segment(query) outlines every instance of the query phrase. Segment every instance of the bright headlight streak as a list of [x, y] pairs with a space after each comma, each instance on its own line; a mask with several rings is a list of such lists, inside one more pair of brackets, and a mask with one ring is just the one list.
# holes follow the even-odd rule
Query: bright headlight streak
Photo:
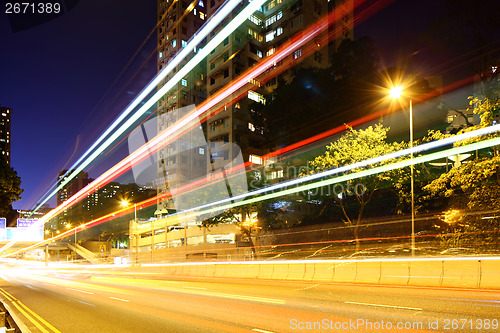
[[[248, 199], [238, 202], [216, 207], [195, 213], [187, 214], [188, 218], [192, 216], [207, 214], [236, 207], [271, 199], [278, 197], [312, 189], [372, 175], [416, 164], [430, 161], [475, 150], [486, 148], [500, 144], [500, 138], [495, 138], [459, 147], [453, 148], [423, 156], [416, 157], [411, 159], [369, 169], [350, 174], [305, 185], [289, 189], [282, 190], [278, 192], [265, 195], [255, 198]], [[210, 204], [213, 206], [221, 203], [222, 201]], [[181, 215], [186, 212], [175, 214], [176, 215]], [[255, 194], [252, 192], [247, 195]]]
[[[47, 197], [34, 209], [37, 210], [70, 181], [92, 161], [100, 154], [93, 154], [81, 167], [76, 167], [117, 127], [150, 92], [157, 88], [158, 84], [177, 66], [181, 63], [198, 44], [213, 31], [232, 10], [242, 1], [238, 0], [228, 0], [202, 27], [198, 33], [194, 35], [182, 49], [167, 65], [141, 92], [120, 115], [91, 146], [68, 170], [75, 170], [54, 190], [48, 194], [55, 185], [54, 183], [43, 197]], [[138, 119], [149, 107], [156, 103], [159, 98], [158, 96], [147, 108], [142, 107], [136, 113], [134, 117], [134, 121]], [[113, 141], [127, 129], [133, 122], [127, 122], [128, 126], [123, 125], [115, 133]], [[182, 78], [177, 75], [169, 81], [171, 87]], [[108, 140], [101, 151], [108, 147], [113, 142]], [[250, 4], [246, 9], [250, 7], [254, 8], [256, 5]], [[251, 14], [261, 6], [259, 5], [249, 14]], [[208, 50], [207, 55], [210, 50], [207, 45], [204, 49]], [[262, 4], [266, 1], [259, 0], [258, 3]], [[148, 101], [149, 102], [159, 94], [155, 94], [153, 98]], [[232, 24], [238, 17], [231, 21]], [[239, 21], [238, 26], [243, 23]], [[220, 43], [225, 37], [218, 42]], [[196, 63], [191, 67], [195, 67]], [[201, 61], [202, 57], [197, 62]], [[70, 172], [67, 172], [64, 177]]]
[[[279, 61], [287, 56], [294, 50], [300, 47], [323, 30], [328, 26], [328, 15], [321, 22], [307, 30], [295, 41], [276, 54], [257, 66], [247, 74], [241, 77], [234, 82], [227, 88], [223, 90], [194, 112], [190, 113], [150, 141], [113, 167], [104, 173], [93, 182], [56, 208], [44, 216], [39, 220], [37, 225], [43, 223], [53, 217], [66, 208], [70, 207], [74, 203], [80, 200], [86, 195], [93, 192], [97, 188], [115, 175], [121, 170], [125, 170], [130, 164], [137, 163], [153, 150], [160, 145], [165, 144], [164, 141], [205, 112], [222, 101], [230, 95], [247, 84], [249, 80], [261, 74], [275, 62]], [[239, 26], [234, 24], [228, 25], [215, 37], [217, 37], [223, 32], [225, 33], [217, 39], [213, 39], [213, 45], [209, 43], [204, 49], [205, 54], [202, 59], [210, 52], [211, 48], [216, 46], [222, 42], [222, 40]], [[157, 93], [134, 115], [120, 128], [127, 127], [134, 123], [138, 118], [137, 114], [142, 110], [146, 111], [151, 106], [163, 95]], [[106, 146], [112, 143], [119, 135], [119, 133], [110, 137], [88, 160], [92, 160], [96, 157], [104, 150]], [[240, 23], [245, 21], [249, 14], [242, 11], [231, 23], [239, 19]], [[198, 61], [194, 62], [195, 56], [182, 68], [188, 70], [196, 65]], [[252, 1], [253, 5], [259, 8], [258, 4], [267, 0]], [[89, 162], [84, 165], [79, 169], [81, 171]], [[149, 102], [156, 98], [155, 102]], [[177, 77], [181, 79], [184, 75]], [[197, 54], [200, 55], [202, 51]]]
[[329, 176], [374, 164], [400, 157], [421, 152], [475, 137], [500, 131], [500, 124], [499, 124], [447, 138], [431, 142], [378, 157], [337, 168], [323, 172], [310, 175], [284, 182], [247, 193], [235, 196], [215, 202], [196, 207], [173, 215], [182, 214], [226, 203], [235, 200], [239, 200], [251, 195], [256, 195], [278, 190], [288, 187], [298, 185], [302, 183]]
[[[212, 207], [227, 202], [227, 200], [223, 200], [194, 208], [194, 209], [171, 215], [180, 215], [189, 218], [201, 214], [206, 214], [257, 202], [271, 199], [282, 196], [342, 182], [396, 169], [406, 167], [411, 165], [430, 161], [453, 155], [459, 154], [500, 144], [500, 138], [496, 138], [487, 140], [430, 154], [425, 156], [421, 156], [391, 164], [373, 168], [355, 173], [296, 187], [292, 189], [288, 189], [235, 203], [217, 207], [198, 212], [193, 211], [208, 207]], [[24, 249], [8, 254], [1, 256], [4, 257], [11, 256], [42, 245], [50, 242], [53, 239], [43, 241]], [[71, 234], [81, 227], [77, 227], [59, 235], [55, 239], [59, 239]], [[86, 223], [85, 227], [114, 215], [114, 212], [96, 220]], [[290, 186], [290, 183], [285, 184], [283, 183], [278, 186], [272, 186], [273, 190], [278, 190], [281, 188]], [[318, 177], [303, 177], [304, 181], [309, 181]], [[2, 250], [10, 247], [16, 242], [9, 242]], [[325, 177], [325, 173], [310, 175], [317, 176]], [[414, 147], [420, 151], [423, 150], [421, 146]], [[254, 195], [259, 191], [255, 191], [246, 195]], [[354, 165], [347, 166], [351, 169], [356, 168]], [[270, 191], [271, 186], [263, 190]], [[460, 140], [454, 140], [456, 141], [464, 140], [460, 134]], [[482, 133], [484, 129], [481, 129], [480, 132]], [[394, 155], [389, 153], [387, 156]], [[448, 144], [449, 142], [443, 143]]]

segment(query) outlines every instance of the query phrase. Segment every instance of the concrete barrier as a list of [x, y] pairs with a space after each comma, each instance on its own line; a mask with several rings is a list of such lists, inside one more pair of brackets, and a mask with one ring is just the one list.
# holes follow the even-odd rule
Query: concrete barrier
[[258, 277], [259, 273], [259, 265], [256, 265], [244, 263], [245, 264], [229, 264], [229, 265], [226, 269], [230, 271], [230, 272], [226, 271], [226, 277], [235, 278], [249, 278], [254, 279]]
[[289, 280], [297, 280], [304, 281], [304, 277], [307, 270], [307, 264], [305, 263], [295, 263], [291, 262], [293, 263], [288, 264], [288, 273], [286, 279]]
[[289, 263], [285, 262], [286, 263], [280, 262], [275, 264], [274, 265], [274, 269], [272, 277], [272, 279], [285, 280], [287, 279], [289, 270], [288, 269]]
[[335, 263], [329, 262], [315, 262], [317, 263], [313, 263], [315, 272], [314, 275], [313, 281], [320, 282], [332, 282], [335, 270]]
[[207, 268], [205, 274], [206, 277], [214, 277], [215, 272], [217, 264], [206, 264]]
[[[500, 289], [500, 257], [475, 257], [471, 258], [435, 258], [368, 260], [282, 261], [277, 262], [269, 261], [212, 263], [148, 265], [140, 266], [126, 266], [118, 267], [113, 265], [94, 268], [98, 275], [122, 276], [138, 279], [151, 277], [158, 278], [176, 276], [264, 279], [324, 282], [367, 283], [385, 285], [444, 287], [453, 287], [477, 289]], [[64, 269], [78, 274], [83, 266], [75, 265]], [[82, 271], [82, 279], [89, 273]]]
[[225, 273], [226, 267], [226, 265], [224, 264], [216, 264], [215, 266], [215, 270], [213, 276], [214, 277], [223, 278]]
[[275, 264], [271, 262], [266, 262], [264, 263], [260, 263], [259, 266], [259, 273], [258, 278], [261, 279], [272, 279], [272, 278], [274, 271]]
[[356, 278], [358, 261], [345, 261], [343, 262], [339, 262], [335, 264], [335, 268], [333, 278], [333, 282], [354, 282]]
[[313, 281], [315, 276], [315, 271], [316, 265], [314, 264], [308, 264], [310, 265], [304, 264], [305, 274], [304, 272], [303, 280], [306, 281]]
[[385, 285], [395, 285], [404, 286], [408, 285], [410, 273], [410, 265], [409, 261], [382, 261], [381, 264], [381, 275], [379, 283]]
[[441, 286], [442, 282], [443, 272], [443, 262], [440, 260], [416, 260], [414, 261], [409, 261], [410, 267], [410, 275], [408, 285], [415, 286], [430, 286], [437, 287]]
[[361, 264], [357, 263], [357, 270], [355, 280], [355, 282], [364, 283], [379, 284], [381, 279], [381, 267], [382, 263], [379, 261], [370, 261], [368, 262], [364, 262]]
[[486, 289], [500, 289], [500, 260], [480, 260], [480, 278], [479, 287]]
[[[479, 260], [463, 261], [453, 261], [449, 260], [447, 261], [443, 261], [443, 275], [442, 282], [441, 286], [446, 287], [451, 287], [478, 288], [480, 281], [481, 264]], [[499, 275], [497, 278], [497, 285], [499, 280], [498, 281]]]

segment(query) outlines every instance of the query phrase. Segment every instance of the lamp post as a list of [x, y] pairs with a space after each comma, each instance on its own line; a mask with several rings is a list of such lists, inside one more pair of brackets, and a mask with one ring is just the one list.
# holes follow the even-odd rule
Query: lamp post
[[[415, 225], [414, 220], [415, 220], [414, 197], [414, 169], [413, 160], [414, 156], [412, 148], [413, 148], [413, 120], [412, 99], [413, 98], [409, 97], [409, 117], [410, 135], [409, 146], [411, 154], [410, 157], [412, 161], [410, 166], [411, 176], [411, 252], [412, 256], [415, 256]], [[394, 99], [399, 99], [402, 94], [402, 87], [393, 87], [390, 91], [390, 96]]]
[[[129, 235], [129, 260], [133, 259], [132, 258], [131, 254], [132, 250], [132, 242], [133, 238], [135, 238], [136, 248], [136, 253], [135, 260], [137, 265], [138, 263], [138, 241], [137, 232], [135, 236], [134, 234], [134, 237], [131, 236], [133, 235]], [[134, 230], [136, 230], [137, 226], [137, 207], [135, 202], [134, 204]], [[127, 207], [130, 203], [124, 200], [120, 202], [123, 207]], [[128, 228], [131, 229], [133, 228]]]

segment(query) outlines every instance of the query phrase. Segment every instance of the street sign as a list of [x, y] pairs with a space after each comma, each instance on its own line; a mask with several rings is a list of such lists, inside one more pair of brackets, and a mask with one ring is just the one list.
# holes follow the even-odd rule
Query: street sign
[[106, 250], [106, 246], [105, 245], [101, 245], [100, 248], [100, 257], [105, 257]]
[[17, 227], [20, 228], [28, 228], [35, 224], [38, 219], [22, 219], [18, 218], [17, 221]]

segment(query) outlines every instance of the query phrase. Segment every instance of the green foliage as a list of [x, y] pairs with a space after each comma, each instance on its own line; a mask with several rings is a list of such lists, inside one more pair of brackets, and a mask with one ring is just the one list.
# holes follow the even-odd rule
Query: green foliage
[[[432, 181], [422, 189], [429, 194], [424, 198], [426, 202], [439, 201], [445, 204], [450, 209], [445, 215], [458, 211], [467, 218], [455, 219], [447, 219], [439, 226], [444, 234], [441, 238], [443, 244], [451, 246], [467, 246], [463, 244], [474, 244], [474, 248], [498, 243], [498, 230], [500, 226], [500, 220], [494, 212], [500, 205], [500, 155], [496, 146], [491, 148], [476, 152], [476, 158], [451, 169]], [[456, 134], [468, 132], [493, 125], [494, 116], [500, 111], [499, 84], [490, 83], [486, 95], [483, 99], [469, 97], [469, 104], [475, 114], [480, 115], [481, 123], [461, 130]], [[456, 147], [500, 136], [498, 132], [465, 140], [455, 143]], [[430, 132], [427, 139], [439, 139], [451, 136], [435, 132]]]
[[[355, 130], [349, 127], [347, 132], [336, 141], [328, 145], [325, 153], [315, 158], [310, 164], [312, 168], [311, 173], [316, 173], [326, 171], [326, 170], [352, 164], [384, 155], [406, 148], [406, 143], [390, 142], [387, 141], [387, 133], [390, 128], [383, 127], [380, 123], [374, 126], [370, 126], [365, 129]], [[371, 200], [375, 192], [383, 188], [392, 188], [401, 193], [405, 192], [403, 183], [408, 180], [408, 174], [407, 170], [399, 169], [357, 179], [348, 182], [347, 188], [356, 189], [356, 184], [362, 184], [363, 191], [356, 190], [340, 195], [337, 201], [346, 219], [346, 224], [354, 226], [354, 235], [356, 239], [357, 247], [359, 247], [359, 229], [362, 222], [364, 211], [366, 206]], [[345, 206], [352, 204], [353, 199], [357, 205], [357, 215], [356, 220], [351, 216]], [[358, 168], [349, 171], [349, 173], [355, 173], [367, 168], [395, 162], [392, 160], [388, 160], [368, 167]]]
[[496, 156], [489, 158], [485, 158], [474, 160], [464, 164], [459, 167], [455, 167], [443, 174], [422, 189], [430, 193], [431, 197], [442, 197], [451, 198], [450, 202], [452, 207], [457, 209], [482, 210], [488, 210], [494, 207], [500, 207], [500, 156]]
[[20, 195], [25, 191], [21, 189], [21, 180], [18, 176], [16, 171], [7, 164], [3, 158], [0, 158], [0, 217], [7, 216], [12, 210], [12, 203], [16, 201], [22, 199]]

